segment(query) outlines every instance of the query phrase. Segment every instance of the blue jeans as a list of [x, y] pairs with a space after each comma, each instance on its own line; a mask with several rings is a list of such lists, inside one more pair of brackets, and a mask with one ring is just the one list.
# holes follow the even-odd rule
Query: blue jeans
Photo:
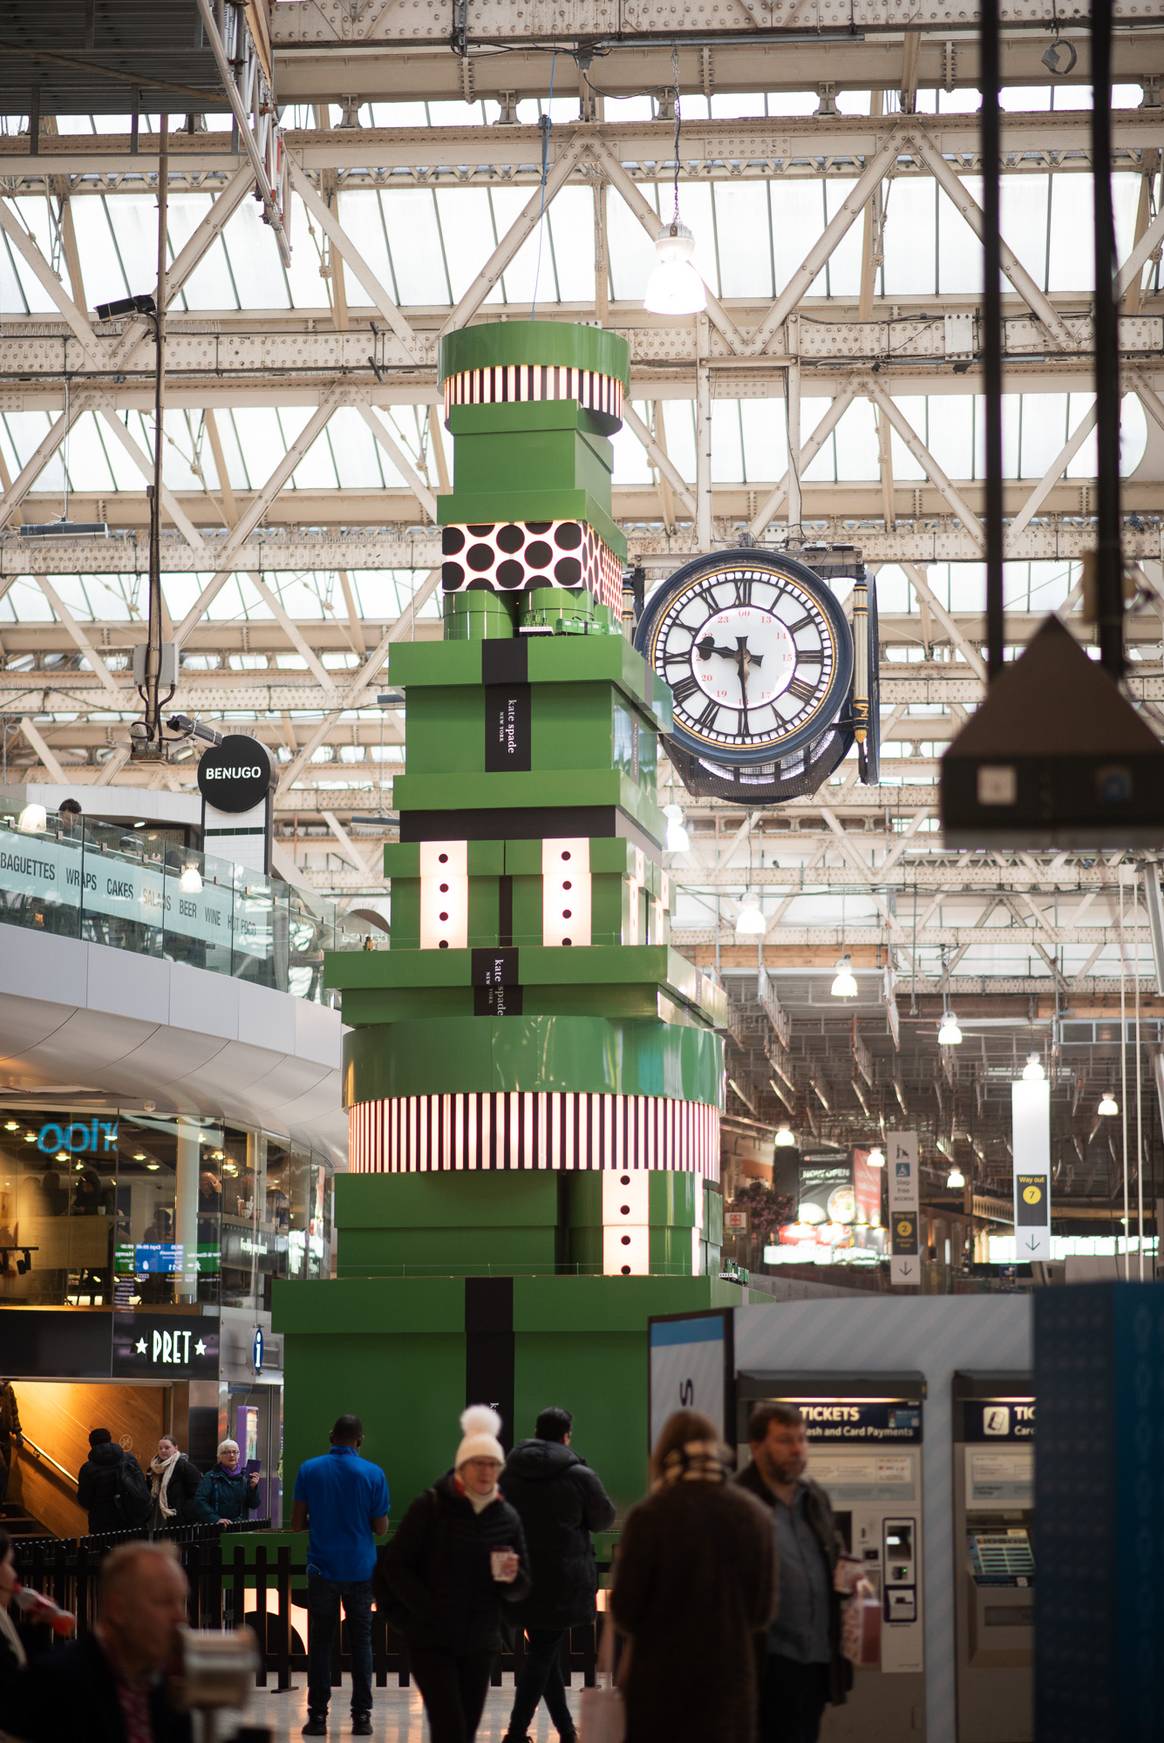
[[371, 1581], [334, 1582], [310, 1571], [308, 1578], [309, 1645], [308, 1656], [308, 1706], [311, 1713], [326, 1713], [330, 1701], [332, 1652], [339, 1623], [341, 1599], [348, 1629], [352, 1670], [352, 1714], [372, 1712], [372, 1663], [371, 1622], [373, 1594]]

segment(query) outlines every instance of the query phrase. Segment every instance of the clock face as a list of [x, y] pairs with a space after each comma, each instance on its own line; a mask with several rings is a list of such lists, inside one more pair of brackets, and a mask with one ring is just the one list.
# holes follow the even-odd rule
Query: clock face
[[838, 714], [848, 694], [852, 673], [852, 638], [845, 618], [828, 585], [795, 560], [743, 549], [698, 559], [680, 570], [652, 596], [636, 632], [636, 646], [673, 691], [675, 739], [698, 754], [726, 763], [772, 762], [820, 734]]

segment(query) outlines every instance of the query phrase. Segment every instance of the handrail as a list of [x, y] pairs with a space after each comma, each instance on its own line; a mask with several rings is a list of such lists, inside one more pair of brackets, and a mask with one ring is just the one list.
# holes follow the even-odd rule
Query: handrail
[[75, 1490], [79, 1488], [78, 1479], [36, 1443], [30, 1440], [27, 1435], [23, 1435], [18, 1447], [20, 1451], [28, 1453], [32, 1457], [50, 1466], [55, 1473]]

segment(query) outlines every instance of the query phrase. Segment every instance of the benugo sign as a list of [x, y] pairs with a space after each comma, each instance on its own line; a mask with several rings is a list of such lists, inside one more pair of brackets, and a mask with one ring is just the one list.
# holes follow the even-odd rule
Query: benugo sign
[[268, 795], [272, 784], [272, 765], [267, 750], [256, 740], [240, 733], [225, 736], [220, 744], [207, 751], [200, 760], [197, 777], [199, 789], [206, 804], [216, 810], [232, 814], [244, 813], [260, 805]]

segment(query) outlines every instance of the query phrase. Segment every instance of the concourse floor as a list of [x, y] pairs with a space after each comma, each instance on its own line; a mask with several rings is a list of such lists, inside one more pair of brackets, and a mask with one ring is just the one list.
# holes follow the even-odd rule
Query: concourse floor
[[[220, 1715], [215, 1734], [220, 1743], [229, 1743], [241, 1725], [270, 1728], [275, 1743], [298, 1743], [301, 1727], [306, 1719], [306, 1677], [296, 1678], [296, 1687], [284, 1694], [256, 1688], [244, 1715]], [[378, 1743], [425, 1743], [427, 1735], [421, 1700], [416, 1689], [391, 1686], [374, 1691], [373, 1728]], [[478, 1743], [498, 1743], [504, 1737], [513, 1695], [513, 1681], [509, 1677], [500, 1689], [491, 1689], [478, 1733]], [[347, 1680], [341, 1688], [334, 1690], [329, 1715], [328, 1737], [344, 1740], [352, 1736]], [[529, 1732], [537, 1743], [555, 1743], [558, 1735], [542, 1705]], [[577, 1721], [578, 1688], [567, 1691]]]

